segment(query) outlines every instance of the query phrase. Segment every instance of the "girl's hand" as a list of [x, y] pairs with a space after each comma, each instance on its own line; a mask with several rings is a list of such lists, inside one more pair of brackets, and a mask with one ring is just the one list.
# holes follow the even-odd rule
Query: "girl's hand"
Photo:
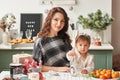
[[80, 71], [82, 72], [80, 73], [84, 74], [88, 74], [88, 71], [85, 69], [84, 69]]
[[73, 61], [73, 60], [75, 56], [75, 52], [73, 50], [69, 50], [71, 51], [68, 51], [66, 56], [69, 61]]
[[75, 56], [75, 52], [72, 50], [67, 53], [69, 57], [70, 56]]

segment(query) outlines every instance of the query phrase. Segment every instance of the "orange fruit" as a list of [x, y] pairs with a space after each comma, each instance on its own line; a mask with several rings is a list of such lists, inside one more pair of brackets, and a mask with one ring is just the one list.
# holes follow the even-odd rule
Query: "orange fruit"
[[110, 69], [106, 70], [106, 72], [112, 72], [112, 70], [108, 70]]
[[106, 73], [111, 75], [112, 74], [112, 70], [107, 70]]
[[107, 79], [106, 76], [102, 75], [101, 74], [99, 78], [102, 79]]
[[118, 78], [119, 76], [119, 72], [115, 72], [112, 74], [112, 78]]
[[112, 78], [111, 77], [111, 74], [105, 73], [104, 76], [108, 79]]
[[92, 71], [94, 72], [91, 72], [91, 74], [96, 75], [96, 72]]
[[115, 77], [119, 77], [119, 73], [120, 72], [116, 71], [113, 73], [117, 76]]
[[101, 71], [105, 72], [108, 70], [104, 69]]
[[98, 73], [100, 72], [96, 73], [96, 77], [99, 78], [100, 77], [100, 73]]
[[100, 73], [101, 71], [100, 70], [96, 70], [96, 73]]
[[101, 71], [100, 74], [103, 74], [101, 75], [105, 74], [105, 71]]

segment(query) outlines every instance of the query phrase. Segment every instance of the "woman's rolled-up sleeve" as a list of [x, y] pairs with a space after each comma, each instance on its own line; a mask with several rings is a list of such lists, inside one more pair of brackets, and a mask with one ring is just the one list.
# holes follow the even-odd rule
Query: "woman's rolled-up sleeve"
[[41, 44], [41, 40], [39, 39], [37, 40], [36, 41], [34, 44], [32, 55], [33, 55], [33, 59], [38, 62], [37, 63], [38, 65], [39, 61], [42, 57], [42, 49], [41, 51], [42, 47]]

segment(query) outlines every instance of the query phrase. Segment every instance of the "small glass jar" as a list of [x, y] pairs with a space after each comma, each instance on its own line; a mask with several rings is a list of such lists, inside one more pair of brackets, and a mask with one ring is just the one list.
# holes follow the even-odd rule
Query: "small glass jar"
[[18, 74], [23, 74], [24, 71], [23, 66], [22, 64], [18, 63], [10, 63], [10, 75], [12, 79], [13, 77], [13, 75]]
[[96, 37], [94, 40], [94, 45], [97, 46], [101, 46], [101, 38], [100, 37]]

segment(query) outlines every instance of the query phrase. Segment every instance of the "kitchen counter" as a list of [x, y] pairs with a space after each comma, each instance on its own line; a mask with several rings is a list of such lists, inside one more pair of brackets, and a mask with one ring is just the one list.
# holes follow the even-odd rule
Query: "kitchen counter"
[[92, 50], [113, 50], [114, 49], [111, 44], [102, 44], [102, 46], [97, 46], [91, 45], [89, 49]]
[[34, 43], [25, 43], [23, 44], [14, 44], [2, 45], [1, 43], [0, 48], [0, 50], [5, 50], [6, 49], [11, 50], [9, 49], [15, 50], [13, 49], [18, 49], [25, 50], [23, 49], [27, 50], [25, 49], [30, 50], [32, 50], [34, 45]]
[[[22, 49], [20, 50], [25, 49], [32, 50], [33, 48], [34, 43], [29, 43], [25, 44], [18, 44], [10, 45], [4, 46], [6, 45], [0, 45], [0, 50], [5, 49]], [[113, 50], [114, 48], [110, 45], [112, 44], [102, 44], [102, 46], [94, 46], [92, 43], [89, 49], [90, 50]]]

